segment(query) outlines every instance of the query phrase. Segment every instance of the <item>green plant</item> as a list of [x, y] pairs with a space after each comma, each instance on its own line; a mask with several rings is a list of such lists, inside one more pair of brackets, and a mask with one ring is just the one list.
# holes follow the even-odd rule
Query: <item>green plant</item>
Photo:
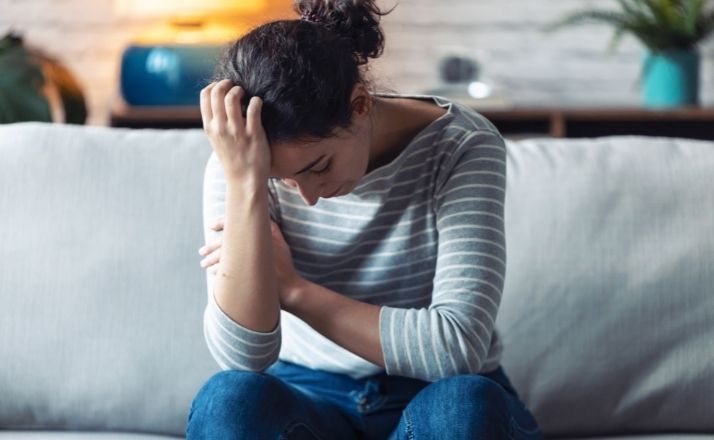
[[35, 49], [26, 49], [20, 36], [11, 32], [0, 39], [0, 123], [8, 123], [26, 121], [62, 122], [83, 124], [87, 116], [86, 104], [80, 87], [71, 74], [61, 63]]
[[676, 49], [691, 50], [714, 31], [714, 9], [708, 7], [711, 2], [707, 0], [617, 0], [620, 7], [619, 11], [592, 9], [577, 11], [546, 27], [546, 30], [551, 31], [567, 26], [590, 22], [606, 23], [614, 26], [615, 32], [609, 46], [610, 51], [614, 50], [623, 35], [627, 33], [632, 34], [649, 49], [654, 52]]

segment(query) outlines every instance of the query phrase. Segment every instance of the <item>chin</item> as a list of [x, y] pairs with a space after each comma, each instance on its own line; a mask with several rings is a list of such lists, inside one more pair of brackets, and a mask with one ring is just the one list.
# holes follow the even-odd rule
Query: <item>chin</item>
[[353, 182], [350, 181], [346, 183], [342, 189], [343, 194], [341, 195], [345, 195], [351, 193], [355, 186], [353, 183]]

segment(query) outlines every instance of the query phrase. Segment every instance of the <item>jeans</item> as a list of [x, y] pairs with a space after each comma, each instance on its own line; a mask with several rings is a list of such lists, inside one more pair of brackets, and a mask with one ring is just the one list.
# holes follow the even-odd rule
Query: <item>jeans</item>
[[501, 367], [491, 372], [472, 375], [459, 375], [432, 382], [382, 373], [357, 380], [345, 375], [312, 369], [279, 360], [263, 373], [232, 370], [222, 371], [209, 378], [194, 398], [189, 412], [186, 433], [187, 440], [202, 439], [270, 439], [313, 440], [386, 439], [390, 440], [415, 439], [543, 439], [542, 435], [533, 416], [520, 400]]

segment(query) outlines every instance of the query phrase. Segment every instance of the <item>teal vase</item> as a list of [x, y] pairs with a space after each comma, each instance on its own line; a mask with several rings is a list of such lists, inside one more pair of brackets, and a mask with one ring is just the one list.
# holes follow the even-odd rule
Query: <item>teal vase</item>
[[642, 90], [643, 94], [644, 106], [651, 108], [667, 108], [699, 105], [699, 81], [700, 55], [696, 49], [688, 50], [671, 49], [666, 51], [648, 52], [644, 57]]

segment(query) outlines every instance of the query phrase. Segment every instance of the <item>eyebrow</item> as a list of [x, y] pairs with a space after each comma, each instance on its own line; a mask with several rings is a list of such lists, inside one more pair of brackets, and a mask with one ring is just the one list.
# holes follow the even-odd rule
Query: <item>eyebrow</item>
[[307, 171], [323, 159], [326, 155], [324, 154], [319, 157], [319, 158], [312, 162], [301, 170], [295, 173], [294, 176], [296, 176], [303, 173]]

